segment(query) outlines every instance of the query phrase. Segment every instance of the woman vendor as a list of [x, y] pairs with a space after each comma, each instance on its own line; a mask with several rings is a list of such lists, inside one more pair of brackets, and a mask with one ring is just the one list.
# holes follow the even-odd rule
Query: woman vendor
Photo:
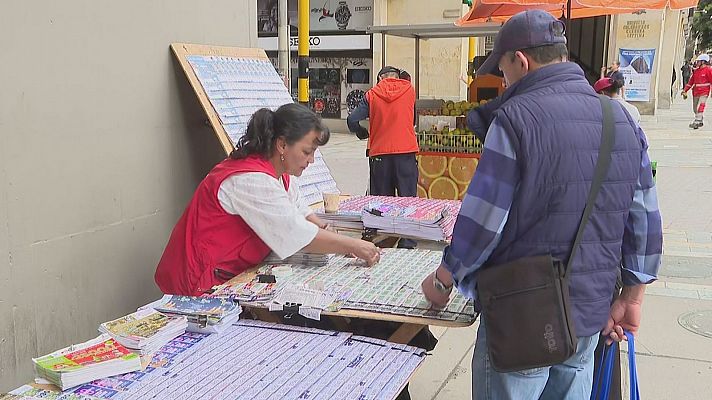
[[329, 141], [329, 132], [322, 125], [318, 116], [306, 107], [296, 104], [287, 104], [274, 111], [262, 109], [253, 114], [246, 131], [229, 158], [216, 165], [199, 185], [185, 211], [174, 228], [155, 274], [155, 281], [165, 294], [199, 295], [230, 278], [261, 263], [271, 250], [283, 259], [301, 250], [323, 254], [351, 254], [366, 261], [370, 267], [379, 261], [379, 251], [372, 243], [326, 231], [327, 225], [300, 201], [298, 186], [289, 176], [300, 176], [309, 164], [313, 163], [315, 150]]

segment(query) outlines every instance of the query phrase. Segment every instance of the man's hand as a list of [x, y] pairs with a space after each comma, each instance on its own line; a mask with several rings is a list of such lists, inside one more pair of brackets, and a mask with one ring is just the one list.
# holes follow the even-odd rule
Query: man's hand
[[[441, 265], [437, 270], [427, 276], [422, 282], [421, 286], [424, 296], [432, 303], [434, 307], [439, 308], [446, 306], [449, 300], [453, 285], [452, 275], [444, 268]], [[434, 278], [436, 274], [440, 281], [445, 285], [450, 287], [450, 291], [446, 292], [442, 292], [436, 288]]]
[[606, 338], [606, 344], [610, 344], [614, 341], [619, 342], [625, 339], [624, 330], [630, 331], [636, 337], [640, 325], [642, 310], [642, 301], [645, 285], [638, 285], [624, 287], [620, 297], [612, 304], [609, 319], [602, 333]]

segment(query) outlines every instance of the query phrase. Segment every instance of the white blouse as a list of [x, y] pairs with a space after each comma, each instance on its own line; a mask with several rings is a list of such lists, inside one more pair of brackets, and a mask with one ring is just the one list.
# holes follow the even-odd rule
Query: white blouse
[[305, 218], [314, 212], [300, 199], [297, 177], [290, 176], [289, 190], [285, 191], [281, 177], [276, 179], [264, 173], [250, 172], [230, 176], [221, 183], [218, 193], [218, 199], [221, 205], [226, 212], [233, 215], [239, 215], [272, 250], [278, 256], [283, 259], [296, 253], [310, 243], [317, 235], [319, 228]]

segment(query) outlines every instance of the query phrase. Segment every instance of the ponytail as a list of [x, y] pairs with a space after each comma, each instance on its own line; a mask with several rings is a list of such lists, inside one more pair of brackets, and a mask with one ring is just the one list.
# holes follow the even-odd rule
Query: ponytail
[[242, 159], [252, 155], [259, 155], [267, 158], [271, 154], [274, 136], [274, 122], [275, 114], [271, 109], [263, 108], [254, 113], [249, 122], [246, 133], [239, 139], [235, 149], [230, 156], [233, 159]]
[[290, 145], [298, 141], [314, 130], [319, 134], [315, 144], [319, 146], [326, 144], [330, 136], [329, 130], [323, 126], [321, 120], [313, 111], [302, 105], [291, 103], [280, 107], [275, 111], [265, 108], [260, 109], [252, 115], [245, 134], [239, 138], [235, 149], [229, 156], [233, 159], [242, 159], [252, 155], [268, 158], [272, 156], [276, 140], [281, 137]]

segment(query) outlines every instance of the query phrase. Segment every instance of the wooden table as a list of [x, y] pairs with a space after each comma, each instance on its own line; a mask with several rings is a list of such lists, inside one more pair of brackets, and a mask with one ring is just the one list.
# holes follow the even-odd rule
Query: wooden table
[[[466, 327], [472, 325], [474, 320], [468, 323], [422, 317], [418, 317], [386, 313], [348, 309], [342, 309], [336, 312], [322, 311], [320, 315], [329, 317], [330, 319], [339, 330], [345, 331], [349, 331], [350, 323], [351, 319], [356, 318], [374, 321], [380, 321], [393, 322], [399, 324], [398, 328], [387, 340], [395, 343], [406, 344], [412, 340], [421, 330], [429, 325], [448, 327]], [[255, 303], [241, 304], [245, 310], [251, 313], [254, 318], [268, 322], [284, 323], [278, 315], [269, 311], [266, 305]], [[256, 267], [233, 278], [226, 283], [230, 284], [247, 283], [252, 281], [256, 278], [259, 267]]]

